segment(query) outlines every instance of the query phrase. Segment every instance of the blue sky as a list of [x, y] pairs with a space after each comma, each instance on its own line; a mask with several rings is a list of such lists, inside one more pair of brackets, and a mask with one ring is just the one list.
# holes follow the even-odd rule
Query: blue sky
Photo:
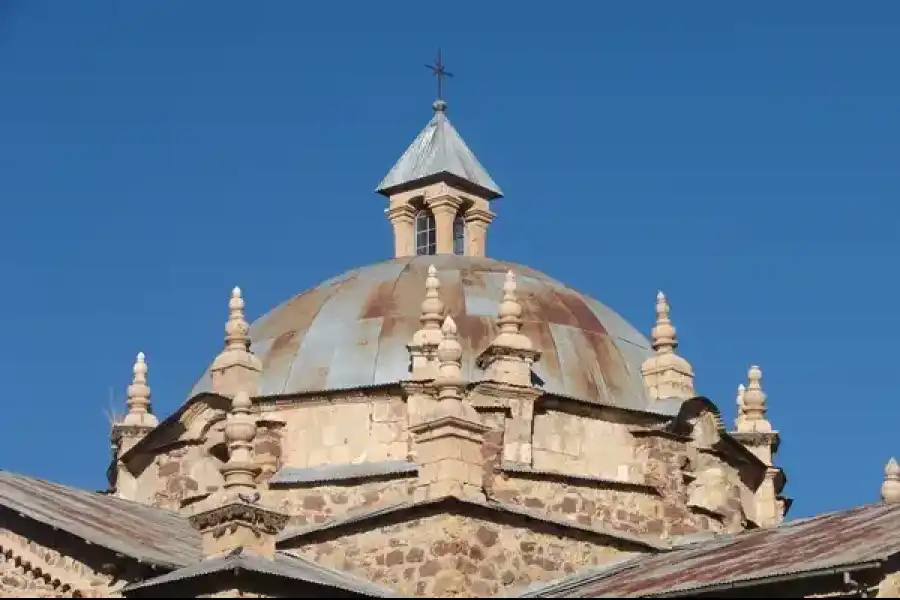
[[773, 424], [783, 433], [779, 463], [787, 470], [795, 517], [877, 500], [884, 464], [898, 448], [897, 353], [892, 334], [897, 301], [900, 92], [895, 74], [900, 52], [900, 5], [881, 3], [555, 3], [553, 12], [510, 3], [217, 2], [69, 2], [5, 0], [0, 5], [0, 189], [2, 212], [0, 309], [7, 322], [0, 354], [3, 394], [0, 445], [3, 467], [90, 488], [103, 488], [109, 452], [105, 414], [111, 393], [121, 407], [136, 352], [146, 351], [157, 414], [175, 410], [221, 345], [229, 290], [239, 283], [254, 318], [294, 294], [349, 268], [390, 258], [392, 245], [383, 199], [372, 190], [430, 116], [435, 84], [423, 67], [441, 45], [453, 79], [445, 86], [451, 120], [507, 195], [498, 202], [488, 244], [490, 256], [531, 265], [606, 303], [644, 331], [650, 330], [656, 290], [669, 295], [684, 354], [696, 369], [698, 391], [717, 401], [731, 422], [736, 388], [752, 362], [762, 365]]

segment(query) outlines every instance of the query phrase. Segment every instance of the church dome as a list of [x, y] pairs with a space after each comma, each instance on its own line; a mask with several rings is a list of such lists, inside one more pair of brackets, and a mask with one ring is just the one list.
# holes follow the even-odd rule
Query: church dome
[[[524, 330], [542, 356], [533, 369], [543, 390], [553, 394], [630, 409], [655, 412], [646, 393], [640, 371], [642, 362], [652, 354], [647, 339], [610, 308], [531, 268], [483, 257], [441, 254], [397, 258], [346, 272], [292, 298], [255, 321], [251, 327], [252, 350], [262, 362], [263, 370], [259, 393], [264, 397], [374, 387], [410, 379], [408, 344], [421, 325], [419, 319], [429, 265], [435, 265], [441, 285], [439, 295], [457, 324], [463, 351], [463, 373], [468, 381], [478, 381], [483, 373], [474, 362], [496, 335], [496, 321], [505, 273], [510, 269], [517, 275], [517, 295], [524, 309]], [[192, 390], [192, 394], [211, 390], [208, 370]]]

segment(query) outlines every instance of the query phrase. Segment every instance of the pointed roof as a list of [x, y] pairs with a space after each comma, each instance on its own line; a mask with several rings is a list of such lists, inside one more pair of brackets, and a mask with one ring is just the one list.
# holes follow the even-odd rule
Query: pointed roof
[[386, 195], [414, 187], [414, 184], [426, 184], [433, 180], [438, 180], [441, 175], [448, 176], [464, 187], [472, 188], [489, 199], [502, 197], [502, 192], [468, 147], [446, 116], [446, 102], [439, 100], [434, 103], [434, 116], [416, 138], [376, 189], [378, 193]]

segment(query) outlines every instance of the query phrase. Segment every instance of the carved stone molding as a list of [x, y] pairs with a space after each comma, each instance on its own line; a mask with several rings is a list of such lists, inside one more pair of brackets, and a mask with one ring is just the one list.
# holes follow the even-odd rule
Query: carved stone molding
[[[40, 582], [59, 597], [105, 597], [118, 596], [120, 588], [124, 586], [124, 580], [115, 585], [112, 577], [95, 572], [74, 559], [50, 548], [32, 548], [33, 543], [27, 539], [8, 531], [0, 531], [0, 557], [6, 564], [21, 570], [22, 574]], [[22, 597], [28, 597], [31, 590], [22, 589]]]

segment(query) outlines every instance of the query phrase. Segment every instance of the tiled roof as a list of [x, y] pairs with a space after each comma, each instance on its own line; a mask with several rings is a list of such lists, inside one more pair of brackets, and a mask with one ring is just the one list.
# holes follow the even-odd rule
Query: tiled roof
[[271, 560], [243, 552], [237, 552], [232, 554], [205, 560], [155, 578], [131, 585], [124, 591], [128, 592], [156, 587], [189, 579], [240, 569], [261, 574], [317, 584], [327, 587], [353, 592], [370, 597], [401, 597], [391, 590], [348, 574], [322, 566], [300, 557], [279, 553]]
[[668, 552], [644, 556], [603, 568], [599, 567], [541, 586], [535, 586], [510, 597], [642, 597], [710, 592], [721, 586], [763, 582], [769, 579], [874, 563], [900, 552], [900, 506], [874, 504], [787, 523], [777, 528], [756, 530], [694, 543]]
[[111, 496], [95, 493], [5, 471], [0, 471], [0, 505], [26, 517], [77, 536], [98, 545], [148, 563], [171, 567], [181, 566], [200, 559], [200, 536], [184, 518], [174, 513]]

